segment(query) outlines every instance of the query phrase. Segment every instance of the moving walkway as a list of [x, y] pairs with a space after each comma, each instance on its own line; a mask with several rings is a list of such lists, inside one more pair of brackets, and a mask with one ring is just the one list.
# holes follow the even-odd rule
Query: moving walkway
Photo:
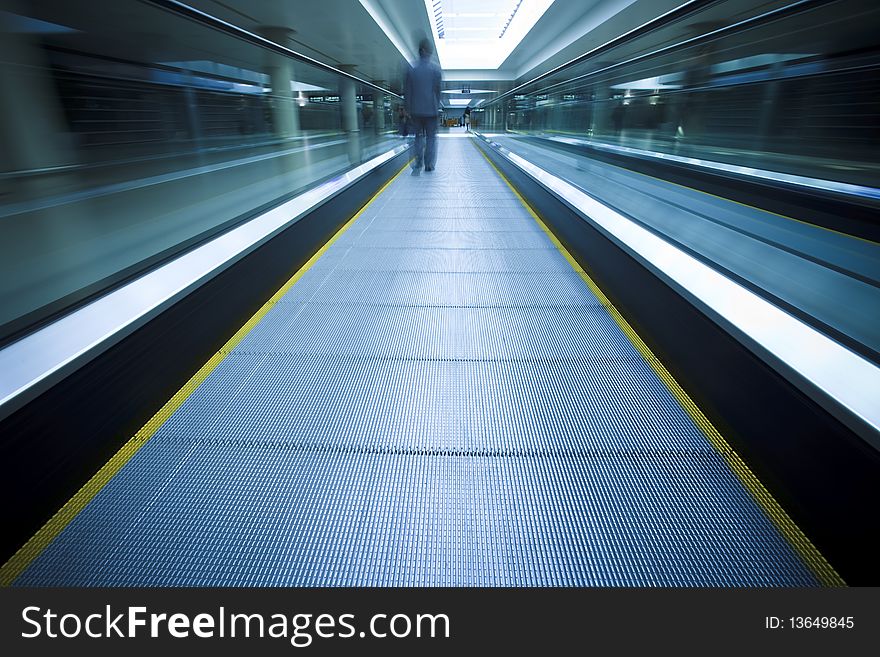
[[[253, 315], [3, 568], [3, 581], [17, 585], [557, 586], [806, 586], [842, 584], [842, 579], [576, 259], [492, 163], [474, 137], [442, 138], [438, 170], [411, 178], [403, 156], [393, 161], [399, 172]], [[199, 309], [206, 315], [225, 298], [217, 293]]]

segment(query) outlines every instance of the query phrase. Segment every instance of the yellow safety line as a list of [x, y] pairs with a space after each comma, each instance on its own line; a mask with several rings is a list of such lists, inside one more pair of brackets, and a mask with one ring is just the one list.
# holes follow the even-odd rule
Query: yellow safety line
[[162, 407], [130, 440], [58, 511], [0, 568], [0, 586], [10, 586], [18, 577], [48, 546], [172, 415], [233, 349], [329, 248], [363, 213], [382, 192], [406, 169], [407, 163], [371, 197], [369, 201], [284, 284]]
[[802, 531], [693, 401], [591, 278], [577, 262], [488, 156], [474, 142], [474, 145], [513, 192], [533, 218], [606, 309], [622, 331], [706, 437], [709, 443], [724, 459], [745, 488], [818, 579], [823, 586], [841, 587], [846, 585], [842, 578]]

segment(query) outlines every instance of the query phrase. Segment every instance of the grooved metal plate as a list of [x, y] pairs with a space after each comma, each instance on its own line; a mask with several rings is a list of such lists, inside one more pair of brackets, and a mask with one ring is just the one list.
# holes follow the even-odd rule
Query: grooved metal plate
[[817, 581], [672, 395], [512, 193], [466, 139], [441, 140], [438, 170], [418, 177], [402, 176], [389, 186], [232, 351], [157, 432], [17, 580], [19, 585], [560, 586], [812, 586]]
[[536, 234], [543, 234], [543, 232], [535, 222], [527, 223], [517, 220], [513, 221], [509, 217], [503, 218], [465, 218], [461, 217], [433, 218], [410, 216], [383, 219], [382, 225], [383, 231], [417, 231], [427, 229], [446, 232], [451, 231], [483, 231], [492, 232], [505, 231], [513, 233], [522, 232]]
[[[474, 203], [468, 201], [460, 198], [454, 198], [447, 200], [440, 198], [433, 199], [419, 199], [412, 201], [405, 201], [407, 204], [407, 209], [415, 214], [421, 214], [438, 210], [455, 214], [459, 209], [464, 210], [474, 208]], [[522, 205], [515, 197], [504, 199], [493, 199], [488, 204], [497, 210], [508, 210], [511, 212], [518, 212], [522, 211]]]
[[[808, 585], [812, 583], [773, 527], [737, 486], [718, 486], [727, 474], [722, 464], [706, 458], [572, 456], [567, 458], [446, 455], [322, 450], [281, 444], [260, 445], [154, 438], [34, 564], [18, 582], [27, 585], [205, 586], [272, 585], [408, 586], [729, 585]], [[148, 473], [165, 472], [160, 491]]]
[[361, 247], [335, 250], [331, 249], [312, 267], [317, 269], [340, 268], [355, 271], [401, 271], [474, 273], [485, 272], [541, 272], [552, 271], [571, 272], [571, 267], [557, 251], [546, 248], [505, 250], [467, 249], [420, 249], [367, 248]]
[[[425, 221], [442, 220], [453, 218], [480, 221], [484, 218], [488, 220], [510, 220], [510, 223], [519, 223], [526, 224], [523, 217], [518, 215], [520, 208], [515, 208], [516, 212], [512, 212], [507, 208], [499, 208], [493, 205], [488, 207], [461, 206], [438, 208], [433, 210], [428, 214], [424, 212], [418, 212], [406, 202], [402, 201], [398, 204], [387, 205], [382, 212], [383, 221], [389, 219], [405, 219], [420, 218]], [[513, 217], [520, 221], [512, 221]]]
[[434, 307], [307, 304], [300, 306], [277, 304], [262, 322], [235, 347], [236, 352], [264, 352], [396, 358], [471, 359], [626, 357], [638, 358], [638, 351], [623, 337], [614, 321], [601, 306], [547, 306], [535, 308], [495, 307]]
[[298, 304], [307, 303], [443, 306], [507, 306], [530, 307], [554, 305], [599, 305], [598, 301], [589, 291], [578, 274], [571, 270], [567, 272], [506, 273], [410, 272], [367, 271], [358, 276], [355, 284], [350, 271], [338, 269], [331, 271], [322, 270], [316, 276], [304, 277], [279, 303]]
[[401, 248], [492, 249], [556, 249], [543, 234], [535, 232], [517, 231], [455, 231], [407, 230], [401, 231], [373, 229], [360, 234], [350, 230], [339, 240], [339, 246]]
[[278, 354], [232, 354], [209, 380], [186, 401], [183, 410], [166, 422], [159, 433], [270, 441], [318, 441], [328, 445], [354, 445], [378, 449], [476, 450], [497, 453], [639, 450], [662, 452], [683, 449], [712, 451], [692, 422], [642, 360], [444, 361], [298, 357]]

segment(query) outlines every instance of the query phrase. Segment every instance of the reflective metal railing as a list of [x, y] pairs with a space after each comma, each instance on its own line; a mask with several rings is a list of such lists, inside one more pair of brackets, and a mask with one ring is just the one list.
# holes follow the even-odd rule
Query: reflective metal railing
[[398, 145], [396, 92], [292, 51], [279, 43], [284, 36], [267, 29], [264, 35], [253, 34], [173, 1], [100, 0], [84, 6], [77, 3], [5, 2], [0, 9], [0, 83], [3, 87], [0, 160], [0, 343], [4, 343], [236, 225], [254, 214]]
[[567, 138], [602, 146], [617, 146], [869, 187], [880, 187], [880, 169], [876, 156], [880, 142], [880, 108], [875, 101], [880, 93], [880, 6], [869, 0], [802, 0], [795, 2], [770, 2], [746, 11], [735, 2], [713, 3], [694, 16], [680, 17], [635, 40], [596, 49], [595, 56], [581, 57], [508, 91], [475, 110], [475, 122], [483, 132], [504, 132]]

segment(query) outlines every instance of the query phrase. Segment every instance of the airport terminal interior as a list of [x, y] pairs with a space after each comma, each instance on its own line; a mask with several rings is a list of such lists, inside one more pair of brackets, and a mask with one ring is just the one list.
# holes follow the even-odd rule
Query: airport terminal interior
[[[0, 573], [3, 586], [830, 587], [879, 585], [880, 384], [880, 3], [864, 0], [0, 0], [0, 439], [6, 519]], [[420, 71], [440, 72], [430, 115], [415, 111]]]

